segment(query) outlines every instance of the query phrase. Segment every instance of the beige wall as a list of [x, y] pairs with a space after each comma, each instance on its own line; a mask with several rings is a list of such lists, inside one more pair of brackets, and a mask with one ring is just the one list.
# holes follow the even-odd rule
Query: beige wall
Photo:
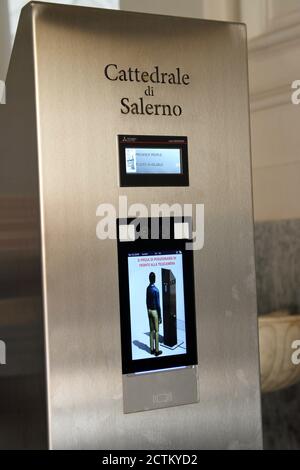
[[[274, 220], [300, 218], [300, 106], [293, 105], [291, 101], [291, 83], [300, 77], [300, 0], [261, 0], [255, 14], [254, 1], [249, 21], [250, 28], [249, 53], [249, 68], [251, 112], [254, 200], [255, 220]], [[253, 23], [255, 16], [260, 20], [253, 30]], [[247, 14], [243, 19], [248, 22]]]

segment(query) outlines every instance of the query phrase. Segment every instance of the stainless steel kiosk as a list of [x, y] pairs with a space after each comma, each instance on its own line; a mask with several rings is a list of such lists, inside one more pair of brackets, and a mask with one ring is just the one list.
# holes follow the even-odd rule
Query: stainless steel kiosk
[[[246, 36], [245, 25], [31, 2], [22, 11], [7, 78], [6, 105], [0, 106], [0, 200], [1, 222], [0, 262], [0, 338], [6, 346], [6, 364], [0, 365], [0, 446], [6, 448], [103, 449], [256, 449], [262, 446], [252, 206]], [[132, 214], [138, 207], [139, 218]], [[190, 209], [188, 216], [180, 210]]]

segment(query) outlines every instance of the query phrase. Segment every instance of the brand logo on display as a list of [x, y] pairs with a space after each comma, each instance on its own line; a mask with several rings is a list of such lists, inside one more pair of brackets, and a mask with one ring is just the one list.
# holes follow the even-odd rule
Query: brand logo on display
[[140, 84], [147, 87], [143, 91], [143, 96], [138, 97], [136, 101], [131, 101], [129, 97], [124, 97], [120, 98], [120, 112], [125, 115], [129, 114], [136, 115], [156, 116], [179, 117], [183, 114], [183, 109], [180, 104], [154, 103], [148, 101], [153, 97], [158, 86], [163, 87], [167, 86], [182, 87], [186, 87], [190, 85], [190, 75], [186, 73], [179, 67], [171, 71], [162, 71], [158, 65], [149, 70], [142, 70], [137, 67], [120, 68], [117, 64], [111, 63], [104, 66], [104, 75], [106, 79], [112, 82], [120, 82], [124, 84]]

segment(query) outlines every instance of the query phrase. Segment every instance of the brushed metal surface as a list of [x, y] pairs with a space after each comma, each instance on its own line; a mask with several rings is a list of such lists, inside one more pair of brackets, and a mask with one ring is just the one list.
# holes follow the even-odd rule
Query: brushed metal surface
[[[93, 448], [182, 449], [191, 448], [254, 449], [262, 446], [253, 234], [247, 69], [246, 33], [244, 25], [35, 3], [29, 5], [33, 20], [42, 239], [43, 279], [46, 330], [48, 407], [51, 448]], [[101, 203], [111, 203], [118, 207], [118, 195], [127, 195], [129, 203], [195, 203], [205, 203], [205, 245], [202, 251], [194, 252], [199, 368], [200, 403], [190, 405], [127, 415], [123, 414], [116, 241], [96, 239], [96, 208]], [[190, 186], [186, 188], [118, 188], [117, 134], [188, 135]], [[156, 86], [153, 102], [183, 105], [184, 113], [180, 118], [124, 115], [120, 113], [119, 100], [126, 95], [135, 102], [146, 88], [139, 84], [107, 81], [102, 70], [110, 62], [124, 67], [136, 66], [146, 70], [158, 65], [165, 71], [180, 67], [192, 77], [188, 87]]]
[[166, 370], [158, 372], [150, 372], [144, 373], [123, 375], [123, 400], [125, 413], [132, 413], [136, 412], [190, 404], [199, 402], [198, 385], [198, 366], [190, 366], [172, 370]]
[[30, 9], [25, 9], [22, 14], [7, 77], [7, 105], [0, 105], [0, 339], [6, 343], [7, 360], [5, 365], [0, 365], [0, 449], [10, 449], [47, 448], [47, 426], [43, 318], [42, 298], [39, 190], [37, 150], [32, 25], [32, 17]]

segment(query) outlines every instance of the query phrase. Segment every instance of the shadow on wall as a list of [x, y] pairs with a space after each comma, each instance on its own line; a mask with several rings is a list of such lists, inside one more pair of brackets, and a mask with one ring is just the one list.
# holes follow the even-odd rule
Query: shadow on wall
[[1, 44], [0, 53], [0, 80], [5, 80], [10, 56], [10, 50], [11, 46], [10, 43], [11, 37], [9, 23], [8, 0], [1, 0], [0, 3], [0, 46]]
[[[286, 310], [291, 314], [300, 314], [300, 219], [255, 223], [256, 270], [257, 280], [258, 310], [261, 315], [280, 310]], [[262, 403], [264, 446], [265, 450], [300, 450], [300, 383], [286, 389], [262, 395]]]
[[259, 314], [264, 314], [279, 310], [287, 309], [291, 314], [300, 314], [300, 219], [269, 222], [261, 222], [255, 224], [255, 240], [256, 262], [257, 285], [258, 309]]
[[300, 385], [298, 384], [287, 389], [264, 395], [262, 395], [262, 407], [263, 423], [264, 445], [264, 450], [300, 450], [300, 425], [299, 421], [300, 413]]

